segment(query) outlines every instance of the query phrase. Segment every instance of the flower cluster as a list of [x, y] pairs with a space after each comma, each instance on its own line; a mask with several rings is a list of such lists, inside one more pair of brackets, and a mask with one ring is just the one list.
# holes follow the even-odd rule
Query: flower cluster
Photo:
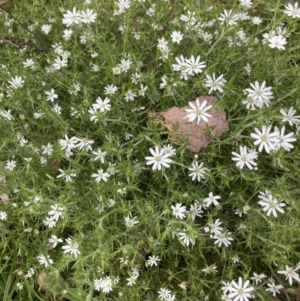
[[72, 11], [68, 10], [67, 13], [64, 14], [63, 17], [62, 23], [67, 27], [68, 27], [74, 24], [78, 24], [85, 23], [85, 24], [94, 23], [96, 20], [97, 14], [91, 9], [87, 9], [84, 11], [77, 11], [77, 7], [73, 7]]
[[118, 284], [119, 280], [119, 278], [117, 277], [113, 277], [107, 276], [99, 279], [95, 279], [94, 282], [94, 287], [96, 291], [101, 291], [106, 294], [112, 291], [114, 285]]
[[51, 229], [52, 228], [56, 227], [56, 224], [60, 217], [64, 218], [63, 217], [63, 207], [62, 207], [57, 204], [55, 204], [50, 206], [51, 208], [48, 213], [48, 217], [46, 217], [43, 221], [44, 225]]
[[181, 55], [182, 56], [176, 57], [175, 56], [176, 64], [172, 64], [172, 67], [174, 71], [180, 72], [180, 78], [186, 80], [187, 80], [192, 76], [196, 75], [203, 72], [203, 70], [206, 66], [206, 63], [202, 61], [200, 56], [194, 57], [194, 55], [192, 55], [189, 59], [185, 58]]

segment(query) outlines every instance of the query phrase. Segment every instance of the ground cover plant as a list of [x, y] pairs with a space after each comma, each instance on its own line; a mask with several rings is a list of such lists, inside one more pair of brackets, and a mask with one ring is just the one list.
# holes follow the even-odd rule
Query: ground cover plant
[[[0, 1], [0, 79], [1, 168], [0, 179], [0, 245], [1, 255], [0, 292], [4, 300], [235, 300], [300, 300], [299, 278], [300, 262], [300, 155], [299, 151], [300, 109], [300, 79], [299, 75], [300, 9], [297, 5], [274, 0], [264, 1], [124, 0], [112, 1], [90, 0], [24, 0], [20, 1]], [[181, 129], [182, 122], [211, 136], [211, 143], [197, 151], [189, 149], [191, 135], [182, 131], [175, 142], [174, 135]], [[210, 121], [219, 111], [229, 125], [220, 135], [216, 135]], [[164, 115], [173, 107], [184, 108], [179, 124], [167, 124]], [[212, 95], [218, 100], [212, 104], [208, 100]]]

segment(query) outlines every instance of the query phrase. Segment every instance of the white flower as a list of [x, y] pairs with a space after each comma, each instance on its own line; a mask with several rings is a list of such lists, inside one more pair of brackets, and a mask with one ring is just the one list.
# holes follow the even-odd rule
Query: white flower
[[234, 281], [231, 282], [231, 286], [228, 288], [230, 292], [228, 296], [236, 301], [248, 301], [248, 299], [253, 297], [251, 294], [251, 293], [254, 289], [254, 287], [248, 285], [250, 285], [249, 279], [243, 283], [243, 279], [240, 277], [239, 276], [238, 283]]
[[59, 169], [60, 174], [55, 177], [59, 179], [62, 178], [64, 178], [66, 182], [66, 183], [70, 183], [73, 182], [73, 178], [75, 178], [77, 176], [76, 173], [71, 170], [65, 171], [59, 168], [58, 171]]
[[163, 36], [162, 38], [158, 38], [158, 43], [157, 48], [161, 51], [166, 50], [164, 49], [168, 49], [168, 40], [167, 42]]
[[78, 138], [78, 142], [76, 146], [76, 148], [78, 148], [80, 150], [84, 148], [88, 151], [91, 150], [92, 150], [92, 146], [90, 145], [94, 144], [94, 140], [90, 140], [87, 138], [82, 138], [84, 139]]
[[95, 157], [91, 160], [95, 161], [99, 160], [102, 163], [104, 163], [104, 160], [107, 153], [106, 151], [102, 151], [101, 149], [97, 149], [96, 151], [92, 151], [92, 153]]
[[58, 244], [58, 243], [62, 243], [64, 241], [60, 238], [59, 238], [55, 235], [51, 235], [51, 236], [48, 240], [49, 245], [50, 243], [51, 248], [55, 248]]
[[99, 169], [98, 168], [97, 173], [93, 173], [92, 176], [94, 179], [95, 177], [95, 180], [97, 183], [101, 181], [102, 180], [106, 182], [107, 182], [107, 180], [110, 176], [110, 174], [106, 172], [103, 171], [103, 169]]
[[217, 266], [214, 264], [210, 266], [206, 266], [208, 267], [202, 269], [201, 272], [202, 270], [205, 274], [205, 275], [213, 273], [217, 273], [218, 272], [217, 270]]
[[99, 109], [95, 108], [89, 108], [88, 113], [92, 114], [91, 115], [90, 117], [90, 121], [96, 122], [95, 123], [99, 121], [99, 117], [98, 115], [100, 111]]
[[281, 274], [282, 274], [286, 276], [286, 279], [288, 279], [290, 285], [292, 286], [293, 282], [293, 280], [296, 280], [299, 284], [300, 280], [299, 275], [295, 272], [300, 269], [300, 265], [294, 269], [293, 268], [286, 265], [286, 269], [283, 271], [279, 271], [276, 273]]
[[132, 275], [138, 278], [140, 274], [138, 269], [137, 268], [133, 268], [131, 271]]
[[100, 97], [98, 97], [95, 104], [93, 104], [93, 108], [95, 109], [95, 108], [100, 110], [100, 112], [110, 111], [111, 109], [110, 100], [107, 98], [106, 97], [103, 101]]
[[30, 68], [32, 71], [34, 68], [35, 62], [34, 60], [30, 58], [31, 59], [26, 59], [26, 61], [22, 63], [25, 69], [26, 68]]
[[284, 213], [284, 210], [281, 208], [287, 205], [286, 204], [278, 201], [277, 199], [270, 194], [269, 194], [265, 196], [259, 196], [260, 200], [261, 199], [258, 203], [259, 205], [263, 207], [263, 211], [267, 212], [267, 216], [270, 216], [272, 213], [274, 217], [277, 217], [277, 211], [281, 213]]
[[251, 0], [239, 0], [241, 6], [243, 6], [247, 8], [251, 8], [252, 3], [253, 4]]
[[7, 220], [7, 213], [3, 211], [0, 211], [0, 220], [5, 221], [3, 220]]
[[177, 43], [179, 44], [183, 38], [183, 33], [182, 35], [180, 31], [173, 31], [171, 35], [172, 42]]
[[215, 73], [213, 73], [212, 78], [210, 75], [206, 75], [206, 79], [205, 83], [206, 87], [210, 88], [209, 92], [207, 93], [211, 94], [212, 91], [218, 91], [222, 93], [223, 93], [223, 87], [226, 82], [227, 81], [223, 78], [223, 74], [222, 74], [217, 78], [215, 77]]
[[200, 163], [196, 161], [192, 163], [192, 165], [187, 169], [192, 172], [188, 174], [190, 175], [188, 176], [192, 177], [192, 181], [194, 181], [196, 178], [199, 183], [203, 177], [204, 178], [205, 178], [206, 170], [207, 168], [202, 166], [205, 164], [202, 162]]
[[35, 272], [34, 268], [30, 268], [24, 276], [24, 278], [31, 278], [35, 273]]
[[58, 95], [56, 94], [54, 89], [49, 90], [51, 91], [45, 91], [45, 93], [47, 96], [46, 101], [48, 101], [53, 102], [54, 100], [54, 99], [58, 98]]
[[240, 259], [238, 255], [234, 255], [232, 258], [232, 261], [235, 263], [239, 263], [240, 261]]
[[186, 72], [190, 75], [198, 74], [201, 73], [206, 66], [205, 62], [200, 61], [200, 56], [197, 56], [196, 60], [193, 54], [190, 58], [185, 60], [186, 62], [186, 68], [185, 72]]
[[133, 62], [129, 59], [127, 60], [123, 59], [122, 58], [121, 63], [119, 63], [117, 67], [119, 68], [121, 72], [125, 72], [125, 73], [129, 70], [132, 63]]
[[138, 95], [141, 96], [145, 96], [145, 93], [148, 88], [148, 86], [144, 86], [143, 84], [140, 84], [140, 89], [138, 91]]
[[19, 290], [23, 290], [23, 285], [19, 282], [17, 282], [16, 285]]
[[66, 67], [68, 62], [66, 58], [64, 58], [56, 57], [53, 64], [53, 68], [56, 70], [60, 70], [62, 67]]
[[287, 42], [285, 38], [281, 35], [277, 35], [273, 36], [268, 39], [269, 43], [269, 47], [274, 48], [281, 49], [279, 50], [284, 50], [285, 48], [285, 46], [283, 45], [287, 44]]
[[202, 118], [204, 122], [208, 122], [208, 118], [212, 116], [206, 112], [213, 107], [212, 106], [212, 105], [205, 106], [207, 105], [207, 100], [205, 100], [200, 104], [198, 97], [196, 100], [196, 104], [192, 103], [194, 102], [189, 102], [189, 104], [190, 108], [185, 109], [185, 112], [188, 114], [183, 118], [185, 119], [187, 118], [189, 122], [192, 122], [196, 120], [196, 123], [199, 124]]
[[187, 15], [182, 14], [180, 17], [180, 20], [184, 22], [187, 22], [189, 26], [194, 27], [195, 24], [197, 20], [196, 20], [195, 16], [195, 12], [192, 12], [188, 10], [187, 13]]
[[107, 85], [104, 89], [104, 94], [107, 95], [113, 95], [118, 91], [118, 87], [113, 85]]
[[171, 205], [171, 209], [173, 210], [172, 213], [175, 217], [181, 219], [185, 218], [186, 206], [182, 206], [181, 203], [176, 203], [176, 205], [175, 206]]
[[172, 163], [172, 160], [170, 159], [170, 155], [165, 153], [164, 149], [161, 149], [157, 146], [154, 147], [156, 148], [150, 148], [149, 151], [151, 152], [152, 156], [153, 157], [149, 156], [145, 157], [146, 161], [146, 165], [153, 165], [152, 168], [154, 170], [161, 170], [161, 166], [168, 167], [166, 168], [170, 167], [169, 163]]
[[81, 89], [81, 87], [80, 83], [76, 82], [76, 83], [74, 82], [71, 86], [71, 87], [68, 91], [70, 95], [74, 95], [76, 96]]
[[106, 276], [106, 277], [94, 280], [94, 287], [96, 291], [100, 291], [100, 290], [104, 293], [110, 293], [108, 292], [112, 291], [112, 287], [113, 283], [112, 279], [108, 276]]
[[65, 33], [63, 35], [63, 39], [67, 41], [68, 40], [70, 39], [73, 32], [72, 30], [66, 29], [62, 32]]
[[40, 254], [37, 259], [38, 259], [40, 265], [44, 265], [46, 268], [53, 263], [53, 261], [50, 257], [49, 255], [45, 256], [42, 254]]
[[9, 171], [13, 171], [16, 167], [16, 161], [14, 160], [7, 160], [5, 165], [5, 169]]
[[167, 79], [167, 78], [165, 75], [161, 78], [162, 82], [160, 84], [160, 89], [163, 89], [168, 86]]
[[98, 65], [94, 64], [93, 63], [92, 70], [94, 72], [98, 72], [100, 69]]
[[13, 116], [11, 114], [11, 110], [0, 110], [0, 116], [8, 120], [12, 120], [13, 118]]
[[[229, 282], [222, 281], [222, 285], [221, 289], [223, 293], [223, 294], [227, 294], [229, 291], [229, 287], [231, 287], [231, 283]], [[231, 301], [231, 300], [232, 299], [228, 300]]]
[[147, 266], [152, 266], [150, 267], [154, 266], [152, 265], [157, 266], [158, 261], [160, 261], [159, 257], [157, 256], [149, 256], [149, 260], [148, 258], [146, 265], [147, 263]]
[[44, 225], [49, 227], [50, 229], [55, 227], [56, 225], [56, 221], [54, 217], [52, 216], [48, 217], [46, 217], [43, 221]]
[[46, 144], [48, 145], [43, 145], [41, 146], [42, 154], [44, 155], [51, 156], [53, 152], [53, 147], [51, 143]]
[[163, 146], [164, 153], [169, 155], [170, 157], [176, 155], [176, 149], [170, 144], [166, 145], [168, 146]]
[[174, 71], [181, 71], [183, 73], [187, 73], [187, 64], [186, 59], [182, 56], [184, 55], [180, 55], [180, 57], [175, 57], [175, 59], [177, 63], [178, 64], [172, 64], [172, 67]]
[[298, 2], [294, 2], [294, 8], [291, 3], [288, 3], [285, 7], [284, 13], [293, 18], [293, 19], [300, 18], [300, 8], [298, 8]]
[[262, 126], [262, 130], [261, 131], [256, 128], [255, 127], [255, 132], [257, 133], [251, 133], [251, 137], [255, 139], [254, 145], [259, 145], [259, 152], [261, 152], [264, 148], [267, 153], [271, 153], [269, 152], [274, 149], [274, 138], [276, 137], [276, 133], [270, 133], [271, 129], [271, 126]]
[[245, 89], [245, 91], [248, 95], [248, 97], [253, 99], [254, 103], [257, 107], [262, 108], [264, 104], [265, 105], [268, 107], [270, 103], [270, 99], [274, 98], [273, 97], [273, 92], [270, 90], [273, 88], [269, 87], [266, 87], [266, 83], [264, 80], [261, 85], [260, 85], [258, 81], [255, 81], [253, 85], [253, 83], [250, 83], [250, 85], [252, 88], [253, 89], [249, 88]]
[[219, 205], [219, 202], [217, 200], [221, 198], [220, 196], [214, 196], [212, 192], [210, 192], [209, 195], [209, 197], [204, 199], [203, 202], [205, 205], [205, 207], [209, 207], [212, 203], [215, 206]]
[[300, 116], [295, 116], [296, 112], [293, 107], [290, 107], [288, 111], [285, 109], [284, 108], [280, 109], [280, 114], [281, 112], [282, 117], [279, 118], [283, 121], [281, 122], [288, 122], [290, 126], [295, 125], [293, 124], [298, 124], [300, 121]]
[[251, 277], [251, 280], [254, 280], [256, 284], [256, 285], [260, 282], [262, 282], [262, 279], [267, 277], [266, 275], [262, 274], [258, 274], [254, 272], [253, 275], [253, 277]]
[[63, 217], [63, 208], [56, 204], [50, 206], [51, 208], [51, 209], [48, 213], [49, 216], [54, 217], [52, 218], [56, 221], [58, 221], [60, 217]]
[[130, 0], [118, 0], [118, 2], [116, 2], [116, 4], [118, 7], [118, 11], [114, 11], [114, 15], [116, 15], [124, 13], [125, 11], [126, 10], [130, 8], [131, 2]]
[[130, 228], [135, 227], [133, 226], [139, 223], [139, 221], [138, 221], [136, 216], [132, 218], [131, 218], [129, 214], [128, 216], [124, 217], [125, 222], [126, 226], [126, 227]]
[[72, 238], [67, 238], [66, 241], [67, 244], [61, 247], [65, 251], [62, 251], [66, 254], [69, 253], [75, 257], [77, 260], [77, 258], [80, 253], [79, 248], [79, 244], [71, 239]]
[[136, 84], [136, 86], [139, 82], [140, 84], [141, 78], [141, 73], [137, 72], [131, 76], [131, 79], [132, 83]]
[[158, 290], [159, 298], [160, 300], [164, 301], [168, 301], [171, 296], [171, 291], [167, 289], [163, 288], [160, 288], [159, 292]]
[[74, 136], [69, 139], [67, 135], [65, 135], [65, 139], [60, 139], [59, 142], [60, 145], [62, 150], [66, 150], [65, 149], [69, 151], [70, 152], [75, 148], [77, 147], [76, 143], [78, 142], [78, 138]]
[[191, 243], [191, 245], [195, 245], [195, 241], [194, 237], [193, 237], [190, 235], [188, 235], [186, 230], [184, 230], [180, 232], [179, 231], [178, 236], [180, 240], [184, 245], [188, 247]]
[[291, 151], [290, 150], [295, 147], [289, 142], [295, 142], [296, 140], [295, 136], [294, 138], [294, 133], [292, 132], [286, 135], [284, 135], [285, 133], [285, 126], [283, 126], [280, 131], [276, 128], [275, 129], [274, 133], [276, 133], [276, 135], [274, 139], [274, 148], [277, 150], [281, 148], [283, 148], [287, 151]]
[[222, 232], [218, 234], [216, 234], [211, 238], [215, 239], [214, 245], [215, 244], [217, 244], [219, 248], [220, 247], [224, 244], [227, 248], [231, 243], [231, 241], [234, 239], [228, 235], [232, 234], [229, 232]]
[[53, 108], [52, 108], [54, 112], [60, 115], [61, 113], [61, 108], [57, 103], [55, 104], [54, 104]]
[[254, 17], [252, 17], [251, 20], [254, 25], [259, 25], [263, 22], [261, 18], [256, 16]]
[[240, 153], [232, 152], [233, 157], [232, 160], [236, 162], [236, 166], [241, 169], [246, 165], [249, 169], [253, 169], [253, 165], [254, 166], [258, 165], [253, 161], [257, 159], [257, 152], [255, 151], [250, 151], [248, 154], [248, 150], [246, 146], [240, 146]]
[[136, 281], [138, 277], [134, 276], [136, 275], [131, 274], [129, 278], [126, 278], [127, 282], [127, 286], [131, 286], [137, 283], [136, 282]]
[[42, 25], [41, 30], [43, 32], [47, 35], [48, 35], [52, 28], [52, 25], [47, 24], [43, 24], [45, 25]]
[[81, 11], [79, 14], [80, 21], [87, 24], [92, 23], [96, 21], [97, 14], [91, 9], [87, 9], [86, 11]]
[[16, 77], [12, 77], [10, 81], [7, 82], [10, 84], [10, 85], [12, 89], [17, 89], [22, 87], [24, 83], [24, 79], [23, 81], [22, 77], [18, 76], [14, 76]]
[[276, 296], [276, 293], [281, 293], [278, 291], [284, 287], [281, 285], [275, 285], [275, 283], [273, 282], [267, 284], [268, 287], [270, 287], [265, 290], [271, 292], [273, 296]]
[[202, 207], [198, 202], [194, 202], [196, 203], [190, 205], [189, 215], [191, 216], [192, 221], [194, 221], [196, 217], [196, 216], [201, 217], [202, 217], [201, 213], [203, 213]]
[[[35, 119], [39, 119], [43, 117], [44, 115], [45, 114], [40, 111], [42, 110], [39, 110], [33, 114], [33, 116]], [[1, 111], [0, 113], [1, 115]]]
[[[108, 162], [109, 166], [108, 165], [107, 171], [110, 175], [114, 175], [116, 171], [115, 168], [116, 163], [112, 164], [114, 163]], [[126, 192], [126, 188], [122, 188], [125, 190]]]
[[77, 12], [76, 7], [75, 8], [74, 6], [72, 11], [68, 10], [66, 14], [63, 14], [63, 18], [62, 22], [68, 27], [73, 24], [77, 24], [79, 23], [81, 19], [80, 18], [80, 14], [81, 13]]
[[235, 25], [237, 24], [238, 16], [232, 13], [232, 10], [229, 10], [229, 11], [225, 9], [218, 19], [222, 26], [225, 23], [229, 25]]
[[134, 100], [136, 97], [137, 96], [136, 93], [135, 93], [130, 89], [127, 91], [126, 91], [124, 99], [128, 102], [129, 101], [134, 101]]
[[247, 64], [244, 68], [248, 75], [250, 75], [252, 70], [252, 69], [249, 63], [247, 63]]

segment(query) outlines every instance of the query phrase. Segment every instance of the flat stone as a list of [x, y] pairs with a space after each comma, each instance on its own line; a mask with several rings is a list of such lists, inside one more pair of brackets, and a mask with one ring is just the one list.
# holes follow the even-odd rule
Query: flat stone
[[[206, 147], [213, 141], [213, 137], [209, 133], [205, 132], [205, 128], [208, 126], [213, 128], [212, 132], [216, 135], [219, 136], [228, 131], [229, 127], [228, 123], [226, 119], [226, 113], [223, 111], [219, 111], [212, 109], [207, 112], [212, 116], [209, 118], [207, 123], [202, 120], [197, 124], [188, 122], [188, 119], [183, 119], [186, 115], [185, 109], [189, 106], [182, 107], [174, 107], [167, 111], [161, 113], [165, 120], [164, 124], [167, 127], [170, 141], [177, 145], [182, 143], [187, 137], [189, 143], [188, 144], [187, 149], [193, 152], [199, 152], [202, 148]], [[207, 105], [213, 105], [218, 102], [218, 98], [211, 96], [201, 96], [197, 98], [200, 104], [205, 100], [207, 101]], [[195, 99], [192, 103], [196, 103]]]

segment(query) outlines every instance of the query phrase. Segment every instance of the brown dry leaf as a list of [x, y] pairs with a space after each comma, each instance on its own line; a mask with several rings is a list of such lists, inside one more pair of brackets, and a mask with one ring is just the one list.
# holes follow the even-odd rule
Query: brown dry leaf
[[[188, 144], [187, 149], [193, 152], [198, 152], [204, 147], [206, 147], [212, 142], [213, 138], [210, 134], [204, 131], [207, 126], [214, 127], [212, 131], [215, 135], [219, 136], [228, 131], [229, 129], [228, 123], [226, 120], [226, 113], [222, 111], [213, 110], [209, 111], [210, 117], [207, 123], [201, 120], [199, 124], [190, 123], [187, 119], [183, 119], [186, 115], [185, 109], [189, 106], [182, 107], [174, 107], [167, 111], [161, 113], [165, 120], [164, 124], [168, 130], [168, 133], [170, 141], [175, 144], [180, 145], [184, 139], [188, 139]], [[211, 96], [201, 96], [197, 98], [201, 104], [205, 100], [207, 101], [207, 105], [213, 105], [219, 100], [215, 97]], [[192, 103], [196, 103], [193, 100]]]
[[177, 285], [183, 290], [186, 291], [188, 287], [187, 283], [188, 282], [184, 281], [181, 283]]
[[56, 171], [59, 170], [60, 166], [60, 161], [52, 160], [50, 160], [49, 163], [50, 168], [52, 171]]
[[10, 1], [12, 0], [7, 0], [5, 1], [0, 1], [0, 6]]
[[9, 200], [9, 196], [7, 194], [3, 193], [0, 194], [0, 199], [4, 204], [8, 204]]
[[50, 280], [50, 279], [46, 273], [41, 273], [38, 275], [37, 282], [40, 288], [45, 289], [43, 290], [47, 290], [51, 281]]
[[6, 181], [5, 176], [0, 175], [0, 186], [7, 186], [5, 185]]

